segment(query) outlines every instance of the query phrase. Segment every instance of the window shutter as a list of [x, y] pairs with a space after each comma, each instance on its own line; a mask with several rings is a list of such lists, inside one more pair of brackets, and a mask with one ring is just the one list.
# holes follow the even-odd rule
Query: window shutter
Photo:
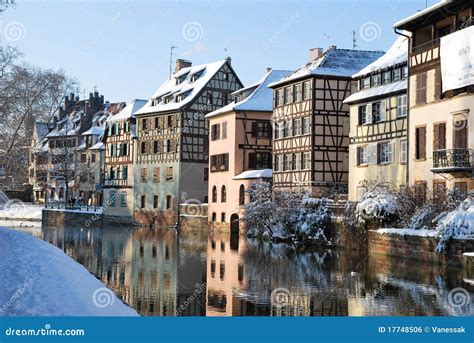
[[376, 163], [379, 164], [380, 164], [381, 160], [381, 144], [376, 144]]
[[436, 150], [440, 149], [440, 138], [441, 124], [436, 124], [434, 125], [433, 140], [433, 146], [434, 150]]
[[382, 121], [386, 121], [386, 117], [387, 105], [387, 101], [390, 101], [388, 100], [382, 100], [380, 104], [380, 120]]
[[360, 148], [358, 147], [352, 147], [352, 156], [353, 160], [352, 163], [355, 167], [356, 166], [360, 164]]
[[373, 119], [372, 114], [372, 104], [367, 104], [366, 111], [366, 123], [368, 123], [368, 124], [372, 123]]
[[391, 142], [390, 145], [390, 160], [389, 158], [390, 163], [394, 162], [394, 158], [395, 146], [395, 142]]
[[378, 151], [377, 143], [371, 143], [368, 147], [368, 164], [377, 164], [377, 149]]
[[250, 153], [249, 156], [249, 168], [251, 169], [255, 169], [256, 167], [256, 154], [254, 153]]

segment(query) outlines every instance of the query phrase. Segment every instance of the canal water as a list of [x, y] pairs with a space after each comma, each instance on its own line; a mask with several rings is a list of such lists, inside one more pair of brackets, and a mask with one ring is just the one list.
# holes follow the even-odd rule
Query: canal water
[[[164, 229], [137, 228], [121, 226], [51, 228], [47, 227], [16, 228], [30, 233], [58, 247], [95, 275], [120, 298], [144, 316], [398, 316], [436, 316], [473, 315], [474, 284], [464, 276], [463, 268], [449, 265], [443, 267], [410, 259], [368, 255], [365, 249], [353, 250], [340, 249], [299, 251], [286, 245], [265, 243], [249, 240], [245, 236], [226, 233], [208, 233], [207, 228], [193, 228], [180, 233]], [[458, 304], [454, 299], [455, 292], [468, 292], [469, 304]]]

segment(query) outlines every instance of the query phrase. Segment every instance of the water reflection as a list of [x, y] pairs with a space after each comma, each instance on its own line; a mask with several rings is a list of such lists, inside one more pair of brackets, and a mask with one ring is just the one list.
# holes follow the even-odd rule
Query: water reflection
[[[141, 314], [147, 316], [170, 316], [174, 315], [197, 316], [312, 316], [416, 315], [421, 316], [473, 315], [473, 303], [460, 307], [453, 307], [448, 300], [448, 293], [453, 288], [462, 287], [469, 291], [471, 298], [474, 288], [463, 281], [463, 270], [453, 266], [441, 266], [384, 256], [367, 256], [365, 251], [330, 250], [318, 251], [301, 251], [285, 245], [264, 243], [248, 240], [242, 235], [219, 232], [207, 233], [207, 228], [191, 228], [178, 233], [165, 229], [133, 228], [125, 229], [109, 226], [90, 228], [42, 228], [40, 236], [61, 249], [98, 277], [121, 298]], [[272, 293], [276, 288], [289, 292], [283, 304], [276, 301]]]

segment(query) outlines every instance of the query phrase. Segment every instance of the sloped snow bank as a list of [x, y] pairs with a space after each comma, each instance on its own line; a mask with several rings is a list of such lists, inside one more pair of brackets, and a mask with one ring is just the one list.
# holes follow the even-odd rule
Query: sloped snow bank
[[48, 243], [24, 233], [0, 227], [0, 288], [0, 316], [137, 316], [137, 312], [119, 300], [112, 291], [107, 288], [81, 265], [65, 254], [59, 249]]
[[42, 211], [44, 207], [35, 205], [28, 205], [20, 201], [16, 200], [9, 200], [2, 206], [0, 206], [0, 219], [21, 220], [41, 221], [42, 217]]

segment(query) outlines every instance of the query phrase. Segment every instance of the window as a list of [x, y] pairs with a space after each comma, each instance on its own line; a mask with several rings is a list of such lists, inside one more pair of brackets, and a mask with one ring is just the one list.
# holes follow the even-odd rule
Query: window
[[285, 138], [290, 136], [290, 121], [284, 121], [283, 124], [283, 137]]
[[221, 202], [224, 203], [226, 202], [226, 187], [223, 185], [221, 188]]
[[367, 77], [361, 80], [361, 89], [363, 89], [370, 88], [370, 84], [371, 80], [370, 77]]
[[147, 181], [147, 168], [142, 168], [141, 171], [141, 181], [142, 183]]
[[274, 167], [274, 171], [280, 171], [280, 157], [279, 155], [275, 155]]
[[453, 142], [453, 148], [458, 149], [467, 149], [468, 145], [468, 122], [465, 118], [464, 120], [455, 120], [453, 124], [454, 131], [453, 134], [454, 141]]
[[270, 138], [272, 133], [271, 132], [271, 126], [270, 122], [266, 121], [261, 121], [257, 122], [252, 122], [252, 137], [259, 138]]
[[439, 67], [435, 69], [435, 75], [434, 96], [435, 100], [440, 100], [442, 97], [442, 81], [441, 68]]
[[154, 141], [153, 144], [153, 153], [155, 154], [159, 153], [159, 141]]
[[310, 81], [307, 81], [303, 83], [303, 99], [306, 100], [310, 98], [311, 90], [311, 85]]
[[368, 164], [368, 146], [360, 146], [362, 147], [357, 147], [357, 165], [364, 165]]
[[159, 199], [157, 195], [154, 195], [153, 200], [153, 208], [156, 209], [158, 208], [158, 205]]
[[290, 166], [291, 162], [291, 156], [290, 154], [286, 154], [284, 155], [283, 156], [283, 170], [286, 171], [291, 170]]
[[415, 158], [418, 159], [425, 159], [426, 157], [426, 127], [417, 127], [415, 131]]
[[212, 215], [211, 220], [212, 222], [216, 222], [217, 218], [217, 216], [215, 212], [213, 212]]
[[293, 134], [294, 136], [301, 135], [301, 119], [293, 119]]
[[379, 86], [381, 83], [381, 76], [380, 74], [376, 74], [372, 76], [372, 86]]
[[227, 137], [227, 121], [223, 121], [225, 122], [222, 122], [222, 139], [226, 139]]
[[259, 152], [255, 153], [249, 153], [249, 161], [248, 165], [249, 169], [271, 169], [271, 153], [265, 152]]
[[158, 167], [154, 167], [153, 172], [153, 182], [159, 182], [160, 180], [160, 168]]
[[146, 149], [147, 151], [146, 146], [146, 142], [141, 142], [141, 148], [140, 150], [141, 154], [146, 154]]
[[362, 105], [358, 107], [358, 125], [363, 125], [367, 123], [367, 105]]
[[467, 182], [455, 182], [454, 187], [454, 189], [458, 191], [460, 195], [464, 197], [467, 196]]
[[446, 182], [443, 180], [433, 180], [433, 198], [434, 202], [439, 204], [440, 203], [444, 201], [446, 197]]
[[168, 210], [172, 208], [172, 197], [171, 195], [167, 195], [166, 198], [166, 209]]
[[284, 90], [284, 103], [287, 104], [292, 103], [293, 101], [293, 99], [291, 91], [291, 87], [286, 87]]
[[275, 106], [277, 107], [281, 105], [282, 103], [282, 91], [283, 90], [279, 89], [275, 91]]
[[226, 215], [223, 211], [223, 213], [221, 213], [221, 222], [224, 223], [226, 222]]
[[81, 161], [82, 163], [86, 163], [87, 159], [87, 155], [85, 154], [81, 154]]
[[239, 205], [244, 205], [245, 203], [245, 189], [244, 185], [241, 185], [239, 189]]
[[292, 159], [292, 169], [295, 170], [299, 170], [301, 166], [301, 154], [299, 153], [294, 153]]
[[277, 139], [279, 139], [281, 137], [280, 126], [281, 123], [277, 122], [274, 123], [275, 127], [274, 138]]
[[296, 84], [295, 83], [293, 90], [293, 95], [296, 102], [301, 101], [302, 99], [302, 87], [300, 83]]
[[[108, 205], [111, 207], [115, 207], [116, 205], [116, 192], [112, 190], [109, 193], [109, 201]], [[62, 197], [60, 192], [60, 198]], [[61, 187], [60, 191], [61, 189], [62, 189]]]
[[387, 143], [382, 143], [378, 144], [378, 162], [379, 164], [383, 164], [392, 162], [392, 144], [389, 142], [385, 142]]
[[141, 207], [143, 210], [146, 206], [146, 197], [145, 195], [141, 195], [141, 199], [140, 204], [141, 202]]
[[168, 115], [167, 118], [167, 128], [172, 128], [173, 126], [173, 115]]
[[407, 115], [407, 95], [401, 95], [397, 97], [397, 117], [406, 117]]
[[310, 168], [310, 152], [303, 152], [302, 155], [302, 169], [305, 170], [311, 169]]
[[217, 140], [220, 139], [220, 124], [215, 124], [211, 126], [211, 141]]
[[210, 156], [210, 160], [211, 172], [229, 171], [229, 154], [227, 153], [225, 154], [214, 155]]
[[393, 81], [396, 81], [401, 80], [401, 69], [399, 68], [397, 68], [393, 70]]
[[402, 78], [405, 79], [408, 77], [408, 66], [403, 66], [402, 69]]
[[126, 207], [127, 205], [127, 193], [125, 192], [121, 192], [120, 197], [120, 202], [122, 207]]
[[303, 135], [311, 133], [310, 132], [310, 117], [305, 117], [303, 118], [302, 119], [302, 133]]
[[407, 146], [407, 142], [406, 140], [402, 140], [401, 142], [400, 140], [400, 163], [406, 163], [407, 161], [407, 153], [408, 155]]
[[128, 178], [128, 166], [122, 166], [122, 179], [127, 180]]
[[[372, 122], [375, 123], [377, 123], [385, 120], [385, 106], [382, 106], [382, 102], [374, 102], [376, 103], [372, 103], [372, 114], [373, 118]], [[383, 105], [385, 105], [384, 102]]]
[[208, 92], [207, 97], [207, 103], [209, 104], [213, 104], [213, 94], [210, 92]]
[[437, 123], [439, 124], [434, 124], [433, 139], [433, 150], [447, 149], [446, 148], [446, 124], [444, 123]]
[[167, 167], [166, 174], [166, 181], [172, 181], [173, 179], [173, 167], [171, 166], [169, 167]]
[[415, 102], [417, 105], [421, 104], [425, 104], [427, 100], [427, 91], [426, 87], [427, 81], [427, 73], [426, 72], [422, 73], [421, 73], [416, 76], [416, 95]]
[[415, 195], [419, 202], [422, 203], [426, 202], [426, 181], [415, 181]]
[[142, 130], [144, 130], [144, 131], [148, 129], [147, 126], [147, 120], [145, 117], [144, 120], [143, 118], [141, 122], [142, 124]]
[[389, 71], [387, 71], [382, 74], [382, 82], [383, 84], [387, 84], [391, 82], [391, 72]]

